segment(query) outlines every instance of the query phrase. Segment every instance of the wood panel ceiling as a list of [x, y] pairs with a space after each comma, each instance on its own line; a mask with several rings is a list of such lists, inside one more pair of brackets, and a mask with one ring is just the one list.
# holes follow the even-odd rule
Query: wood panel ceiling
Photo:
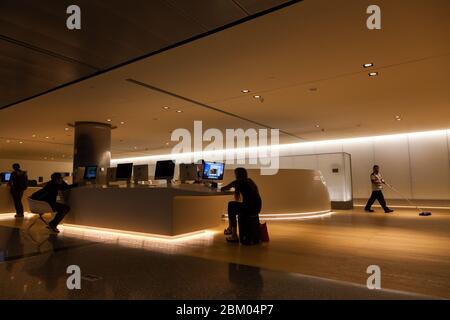
[[[286, 0], [170, 0], [76, 0], [1, 0], [0, 5], [0, 109], [65, 84], [109, 69], [115, 66], [233, 23], [259, 13], [290, 2]], [[81, 8], [82, 26], [81, 30], [68, 30], [66, 26], [66, 8], [74, 3]]]

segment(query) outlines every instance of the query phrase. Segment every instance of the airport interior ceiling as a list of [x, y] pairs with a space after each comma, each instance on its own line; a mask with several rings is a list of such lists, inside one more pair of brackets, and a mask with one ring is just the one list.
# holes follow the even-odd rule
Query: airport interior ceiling
[[[0, 152], [2, 158], [68, 160], [73, 150], [73, 131], [70, 125], [77, 121], [108, 121], [117, 128], [112, 131], [112, 158], [163, 153], [171, 148], [170, 134], [177, 128], [192, 129], [194, 120], [202, 120], [204, 129], [211, 128], [277, 128], [281, 131], [280, 142], [285, 143], [387, 134], [450, 128], [450, 41], [449, 0], [409, 1], [378, 0], [384, 11], [381, 30], [367, 30], [365, 16], [366, 2], [357, 0], [335, 1], [300, 1], [217, 32], [152, 55], [150, 53], [286, 2], [282, 1], [197, 1], [198, 6], [187, 6], [176, 0], [140, 1], [145, 8], [136, 8], [131, 12], [123, 12], [118, 1], [79, 1], [82, 10], [83, 26], [81, 30], [69, 31], [65, 28], [65, 4], [42, 6], [36, 2], [27, 1], [34, 9], [15, 17], [8, 14], [19, 0], [0, 3], [0, 81], [1, 85], [0, 104], [5, 107], [0, 112]], [[21, 102], [15, 102], [82, 77], [86, 79]], [[373, 67], [363, 68], [364, 63], [374, 63]], [[101, 19], [92, 21], [90, 12]]]

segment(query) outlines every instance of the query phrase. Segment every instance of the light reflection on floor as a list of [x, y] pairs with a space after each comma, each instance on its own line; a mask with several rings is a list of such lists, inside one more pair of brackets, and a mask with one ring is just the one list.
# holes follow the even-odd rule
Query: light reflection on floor
[[110, 244], [114, 244], [125, 247], [145, 249], [170, 254], [175, 254], [180, 253], [181, 250], [187, 246], [192, 247], [205, 247], [210, 246], [213, 242], [216, 231], [207, 230], [197, 233], [178, 238], [169, 239], [167, 238], [160, 238], [156, 236], [141, 234], [136, 234], [120, 232], [110, 230], [87, 228], [84, 227], [60, 225], [61, 235], [69, 237], [74, 237], [79, 239]]

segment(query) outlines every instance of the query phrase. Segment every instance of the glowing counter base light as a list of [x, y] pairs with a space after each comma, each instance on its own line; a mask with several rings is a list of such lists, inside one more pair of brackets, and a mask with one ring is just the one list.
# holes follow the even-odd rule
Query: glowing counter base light
[[[329, 217], [335, 213], [331, 211], [327, 210], [328, 211], [307, 212], [297, 213], [275, 214], [260, 214], [259, 216], [260, 220], [267, 221], [284, 221], [303, 220], [320, 218]], [[226, 214], [225, 213], [223, 220], [227, 220], [228, 215]]]
[[174, 236], [169, 236], [136, 232], [121, 230], [94, 227], [78, 225], [67, 224], [63, 224], [57, 227], [64, 233], [67, 231], [67, 233], [82, 234], [87, 234], [94, 235], [99, 237], [103, 236], [107, 238], [113, 237], [122, 238], [126, 238], [134, 240], [147, 240], [152, 241], [175, 242], [181, 242], [201, 238], [214, 236], [215, 232], [214, 231], [206, 230]]

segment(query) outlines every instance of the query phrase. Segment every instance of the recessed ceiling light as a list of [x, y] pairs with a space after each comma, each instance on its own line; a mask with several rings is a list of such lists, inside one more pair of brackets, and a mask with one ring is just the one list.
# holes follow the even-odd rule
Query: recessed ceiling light
[[123, 121], [121, 121], [120, 124], [123, 125], [126, 123]]
[[69, 128], [67, 127], [63, 130], [68, 131], [69, 131]]
[[166, 142], [166, 145], [169, 145], [170, 143], [171, 142]]
[[395, 116], [395, 120], [400, 121], [402, 120], [401, 116], [397, 115]]
[[318, 128], [321, 126], [318, 124], [316, 124], [315, 127]]
[[248, 93], [251, 91], [248, 89], [244, 89], [240, 91], [243, 93]]
[[135, 145], [134, 149], [136, 150], [137, 148]]
[[11, 141], [10, 140], [6, 140], [6, 143], [10, 143]]
[[171, 108], [167, 106], [164, 106], [163, 109], [165, 110], [169, 110]]
[[108, 122], [109, 122], [113, 121], [110, 119], [105, 120]]
[[184, 111], [180, 110], [175, 111], [178, 113], [182, 113]]
[[45, 139], [49, 139], [51, 137], [47, 136], [46, 135]]
[[33, 134], [32, 137], [35, 138], [36, 136], [36, 134]]
[[261, 96], [259, 95], [254, 95], [253, 97], [256, 99], [261, 99]]
[[362, 65], [364, 66], [362, 67], [367, 68], [372, 67], [375, 65], [372, 63], [366, 63]]
[[378, 72], [370, 72], [368, 75], [371, 77], [378, 76]]
[[23, 144], [23, 141], [20, 141], [19, 144]]

